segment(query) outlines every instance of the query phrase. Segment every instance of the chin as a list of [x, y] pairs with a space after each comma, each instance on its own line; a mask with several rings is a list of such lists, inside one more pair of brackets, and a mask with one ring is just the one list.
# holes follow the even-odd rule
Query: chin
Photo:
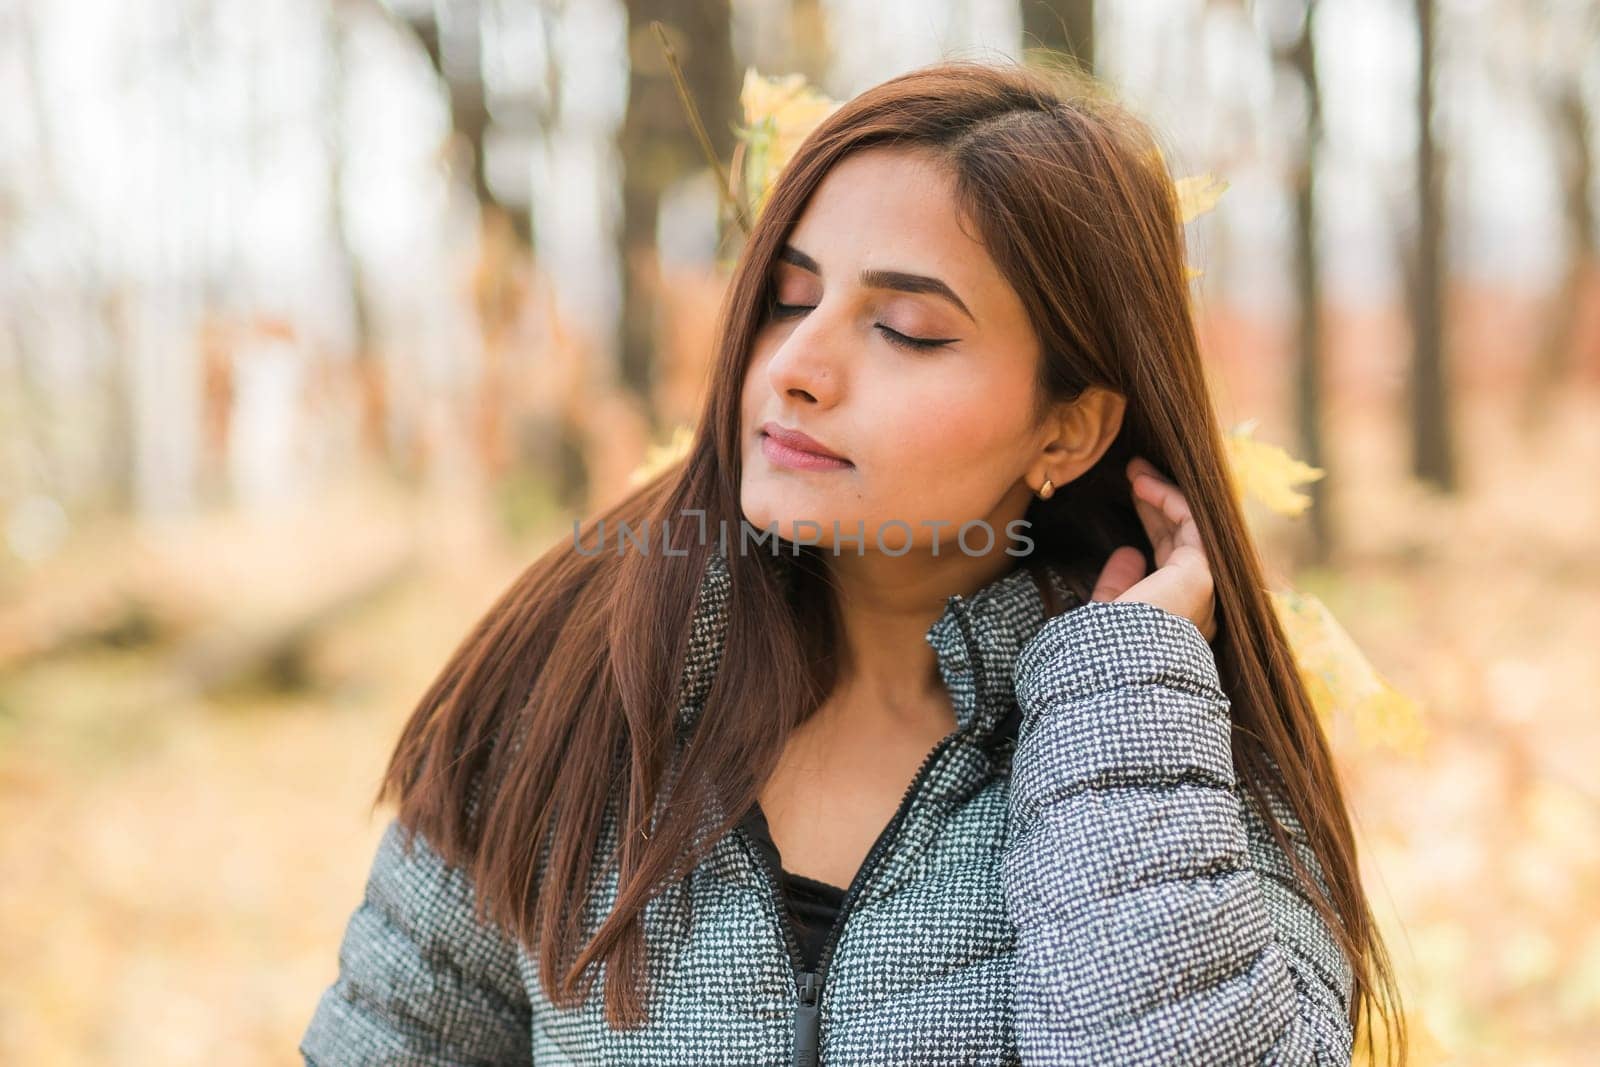
[[[795, 499], [796, 494], [783, 492], [781, 500], [763, 495], [762, 499], [743, 508], [743, 518], [753, 529], [747, 551], [770, 551], [767, 541], [757, 546], [752, 537], [776, 526], [777, 535], [785, 541], [794, 542], [803, 537], [810, 543], [824, 547], [831, 542], [833, 526], [838, 511], [828, 506], [808, 506], [807, 502]], [[853, 521], [838, 520], [845, 529], [853, 528]]]

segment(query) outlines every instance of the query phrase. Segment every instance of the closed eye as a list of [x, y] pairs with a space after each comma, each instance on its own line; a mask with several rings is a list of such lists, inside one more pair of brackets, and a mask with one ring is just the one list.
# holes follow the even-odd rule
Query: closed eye
[[[952, 343], [955, 338], [941, 339], [919, 338], [905, 335], [881, 323], [875, 325], [891, 343], [903, 348], [920, 351], [941, 347]], [[813, 309], [813, 306], [789, 304], [774, 301], [772, 305], [774, 318], [791, 318]]]

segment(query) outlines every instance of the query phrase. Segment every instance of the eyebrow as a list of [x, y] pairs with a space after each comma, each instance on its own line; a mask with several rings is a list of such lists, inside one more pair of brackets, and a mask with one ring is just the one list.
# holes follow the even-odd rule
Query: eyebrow
[[[938, 296], [951, 303], [976, 324], [976, 318], [956, 293], [943, 281], [934, 277], [898, 271], [868, 269], [861, 272], [860, 279], [862, 285], [869, 288], [875, 288]], [[778, 258], [814, 274], [821, 275], [820, 266], [815, 259], [791, 245], [786, 245], [778, 252]]]

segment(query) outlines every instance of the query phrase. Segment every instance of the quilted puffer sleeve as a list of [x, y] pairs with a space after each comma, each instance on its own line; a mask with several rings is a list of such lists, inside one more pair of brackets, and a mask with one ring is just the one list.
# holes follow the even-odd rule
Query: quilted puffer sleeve
[[339, 953], [339, 975], [321, 997], [298, 1049], [309, 1067], [402, 1067], [531, 1064], [530, 1006], [517, 964], [517, 947], [503, 932], [475, 918], [473, 886], [464, 872], [446, 865], [421, 833], [411, 838], [409, 852], [400, 823], [391, 821], [380, 841], [362, 900], [348, 921]]
[[[1296, 885], [1292, 870], [1232, 767], [1228, 698], [1221, 689], [1213, 650], [1192, 621], [1148, 603], [1092, 601], [1047, 621], [1014, 661], [1015, 692], [1023, 715], [1013, 761], [1009, 835], [1003, 873], [1008, 908], [1018, 930], [1015, 1019], [1023, 1061], [1030, 1064], [1349, 1065], [1352, 1055], [1350, 968], [1331, 933]], [[1303, 860], [1320, 880], [1323, 874], [1288, 807], [1275, 806]]]

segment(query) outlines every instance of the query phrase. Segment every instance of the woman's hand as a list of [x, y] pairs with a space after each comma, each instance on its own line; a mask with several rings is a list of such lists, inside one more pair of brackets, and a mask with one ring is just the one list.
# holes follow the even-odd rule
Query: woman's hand
[[1123, 545], [1111, 554], [1102, 570], [1090, 599], [1094, 601], [1144, 601], [1191, 620], [1209, 643], [1217, 633], [1212, 575], [1199, 533], [1183, 494], [1146, 459], [1136, 456], [1127, 466], [1135, 505], [1154, 550], [1156, 570], [1146, 577], [1143, 554], [1133, 546]]

